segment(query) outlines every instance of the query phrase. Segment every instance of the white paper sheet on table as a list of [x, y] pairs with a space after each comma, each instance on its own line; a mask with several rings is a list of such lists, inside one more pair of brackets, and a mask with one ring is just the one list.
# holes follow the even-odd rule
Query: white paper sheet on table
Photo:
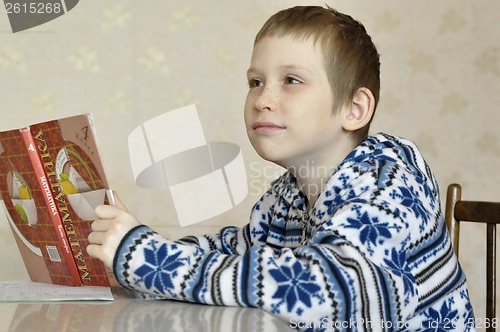
[[64, 286], [26, 281], [0, 281], [0, 302], [26, 302], [49, 301], [109, 301], [114, 300], [110, 287], [90, 286], [82, 286], [78, 287]]

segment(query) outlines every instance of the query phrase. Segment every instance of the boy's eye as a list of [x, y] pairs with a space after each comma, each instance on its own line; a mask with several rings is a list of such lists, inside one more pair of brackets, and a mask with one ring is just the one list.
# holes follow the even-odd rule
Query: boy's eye
[[285, 84], [301, 84], [302, 82], [298, 79], [294, 77], [286, 77], [285, 82]]
[[261, 81], [257, 79], [252, 79], [248, 80], [249, 89], [250, 88], [259, 87], [263, 85], [262, 81]]

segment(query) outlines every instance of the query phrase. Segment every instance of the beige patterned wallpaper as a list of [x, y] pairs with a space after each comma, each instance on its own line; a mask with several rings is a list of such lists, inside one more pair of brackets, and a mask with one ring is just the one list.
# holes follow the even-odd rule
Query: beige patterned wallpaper
[[[260, 160], [252, 150], [244, 130], [242, 112], [247, 88], [245, 74], [249, 62], [254, 35], [266, 19], [278, 9], [298, 4], [324, 4], [325, 1], [252, 0], [182, 1], [85, 0], [59, 19], [23, 32], [12, 33], [6, 15], [0, 9], [0, 130], [23, 126], [29, 123], [86, 112], [94, 113], [105, 165], [112, 185], [132, 212], [143, 222], [154, 227], [167, 236], [176, 238], [184, 234], [211, 232], [227, 224], [242, 225], [247, 222], [249, 209], [279, 170]], [[397, 1], [327, 0], [328, 4], [350, 14], [364, 23], [379, 49], [382, 63], [382, 85], [381, 100], [371, 132], [383, 131], [412, 139], [419, 145], [438, 178], [443, 193], [450, 182], [461, 182], [464, 188], [464, 197], [500, 201], [500, 132], [497, 128], [500, 118], [500, 31], [499, 24], [500, 2], [496, 0]], [[188, 228], [179, 228], [169, 192], [140, 189], [134, 184], [128, 159], [127, 136], [133, 128], [156, 115], [192, 103], [196, 103], [208, 141], [231, 141], [242, 147], [248, 174], [249, 194], [244, 202], [229, 212]], [[462, 230], [463, 250], [461, 260], [467, 274], [477, 316], [484, 316], [484, 261], [477, 258], [482, 254], [484, 230], [464, 224]], [[27, 278], [4, 218], [0, 218], [0, 239], [2, 250], [13, 254], [0, 254], [0, 280]]]

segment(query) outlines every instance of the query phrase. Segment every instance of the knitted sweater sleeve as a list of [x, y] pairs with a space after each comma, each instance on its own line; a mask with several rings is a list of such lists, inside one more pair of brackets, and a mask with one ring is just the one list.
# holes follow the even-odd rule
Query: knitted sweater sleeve
[[[448, 243], [436, 243], [434, 248], [424, 248], [422, 243], [439, 238], [444, 230], [441, 221], [424, 211], [437, 211], [439, 203], [428, 197], [431, 193], [428, 185], [397, 168], [390, 166], [388, 170], [382, 167], [375, 171], [346, 174], [341, 187], [332, 186], [314, 215], [322, 222], [313, 228], [305, 245], [276, 247], [273, 243], [287, 242], [285, 234], [287, 225], [280, 217], [272, 190], [265, 194], [253, 209], [250, 223], [240, 229], [233, 227], [223, 228], [219, 234], [185, 238], [178, 241], [168, 240], [146, 226], [139, 226], [131, 230], [123, 240], [115, 256], [114, 269], [117, 279], [124, 287], [165, 299], [175, 299], [215, 305], [259, 307], [288, 321], [292, 327], [311, 328], [336, 328], [338, 324], [354, 326], [360, 331], [367, 329], [389, 330], [408, 321], [418, 308], [421, 289], [417, 285], [415, 272], [434, 265], [433, 257], [442, 257], [441, 251], [449, 250]], [[444, 262], [445, 268], [422, 278], [434, 278], [431, 283], [444, 288], [454, 267], [453, 263]], [[381, 185], [380, 177], [389, 177], [390, 185]]]

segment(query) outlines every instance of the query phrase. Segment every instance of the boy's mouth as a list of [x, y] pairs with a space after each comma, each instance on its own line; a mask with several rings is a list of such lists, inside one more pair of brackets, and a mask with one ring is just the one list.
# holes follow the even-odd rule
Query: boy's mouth
[[286, 127], [281, 125], [276, 124], [271, 122], [255, 122], [253, 125], [253, 130], [257, 132], [262, 134], [271, 133], [282, 130], [286, 129]]

